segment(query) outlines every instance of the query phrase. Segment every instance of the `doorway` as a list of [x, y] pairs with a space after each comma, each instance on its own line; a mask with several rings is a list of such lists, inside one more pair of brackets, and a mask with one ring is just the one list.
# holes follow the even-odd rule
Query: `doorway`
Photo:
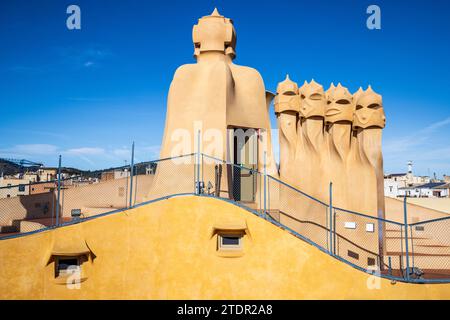
[[235, 201], [250, 202], [254, 202], [255, 200], [257, 177], [256, 171], [258, 167], [258, 137], [257, 130], [249, 128], [231, 128], [229, 131], [229, 142], [230, 160], [232, 161], [231, 180], [231, 187], [230, 193]]

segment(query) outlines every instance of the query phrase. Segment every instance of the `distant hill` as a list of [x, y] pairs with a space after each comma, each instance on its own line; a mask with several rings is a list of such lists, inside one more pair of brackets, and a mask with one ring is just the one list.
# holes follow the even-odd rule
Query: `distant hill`
[[[3, 171], [3, 175], [15, 175], [21, 173], [38, 171], [37, 170], [41, 167], [37, 166], [21, 166], [13, 162], [3, 159], [0, 158], [0, 176]], [[62, 167], [64, 168], [61, 168], [62, 173], [67, 173], [71, 175], [80, 175], [84, 173], [84, 172], [85, 171], [74, 168], [68, 167], [69, 168]]]
[[5, 175], [14, 175], [18, 173], [21, 173], [27, 170], [29, 171], [33, 171], [38, 169], [39, 167], [38, 166], [34, 166], [25, 168], [17, 164], [12, 162], [5, 159], [0, 159], [0, 176], [2, 172], [4, 176]]
[[[129, 166], [123, 166], [119, 167], [112, 167], [110, 168], [91, 171], [82, 171], [81, 173], [84, 177], [97, 178], [101, 178], [102, 173], [106, 172], [110, 172], [116, 170], [120, 170], [129, 169]], [[158, 163], [152, 162], [143, 162], [135, 164], [135, 172], [134, 170], [135, 175], [141, 175], [146, 174], [146, 171], [148, 167], [152, 168], [153, 172], [156, 170], [157, 164]]]
[[[15, 175], [21, 173], [37, 171], [39, 168], [39, 166], [32, 166], [24, 167], [12, 162], [5, 159], [0, 159], [0, 176], [3, 171], [3, 175]], [[103, 172], [118, 170], [122, 170], [130, 166], [123, 166], [121, 167], [114, 167], [106, 169], [97, 170], [91, 171], [81, 170], [76, 168], [68, 167], [62, 167], [61, 169], [62, 173], [66, 173], [72, 176], [74, 175], [81, 176], [88, 178], [100, 178]], [[156, 168], [156, 163], [147, 162], [143, 162], [135, 165], [135, 174], [145, 174], [148, 166], [152, 167], [154, 171]]]

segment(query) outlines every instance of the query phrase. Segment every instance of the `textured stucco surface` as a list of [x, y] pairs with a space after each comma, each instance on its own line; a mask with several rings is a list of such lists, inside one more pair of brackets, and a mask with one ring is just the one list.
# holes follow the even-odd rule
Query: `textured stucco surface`
[[408, 202], [420, 206], [444, 212], [448, 214], [450, 214], [450, 198], [408, 198]]
[[[441, 299], [450, 297], [450, 285], [393, 284], [386, 280], [380, 280], [380, 289], [369, 290], [367, 286], [368, 275], [336, 260], [279, 228], [247, 211], [224, 201], [203, 197], [189, 196], [164, 200], [120, 213], [97, 218], [86, 222], [19, 238], [0, 241], [0, 298], [5, 299], [222, 299], [388, 299], [396, 298]], [[53, 250], [76, 251], [77, 247], [86, 248], [86, 244], [96, 257], [92, 261], [83, 262], [83, 277], [87, 278], [78, 290], [70, 290], [54, 280], [54, 265], [49, 259]], [[222, 225], [246, 225], [248, 231], [244, 238], [244, 254], [237, 257], [223, 257], [216, 252], [217, 241], [213, 229]]]

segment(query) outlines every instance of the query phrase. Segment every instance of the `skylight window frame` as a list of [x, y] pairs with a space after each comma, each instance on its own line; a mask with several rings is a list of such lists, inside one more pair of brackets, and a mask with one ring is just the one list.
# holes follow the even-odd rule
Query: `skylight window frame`
[[[242, 233], [220, 232], [222, 233], [218, 233], [217, 237], [218, 241], [218, 249], [222, 251], [239, 251], [243, 249], [243, 240], [244, 234]], [[238, 244], [236, 245], [225, 244], [223, 243], [223, 239], [228, 237], [229, 238], [238, 238]]]

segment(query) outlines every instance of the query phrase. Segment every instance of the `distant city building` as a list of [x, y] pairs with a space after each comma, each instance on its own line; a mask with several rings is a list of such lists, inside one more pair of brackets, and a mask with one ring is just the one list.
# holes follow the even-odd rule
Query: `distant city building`
[[102, 172], [101, 175], [100, 180], [103, 181], [114, 180], [114, 171], [104, 171], [106, 172]]
[[118, 179], [125, 178], [130, 176], [130, 171], [129, 173], [128, 169], [114, 169], [116, 170], [106, 171], [101, 173], [101, 181], [115, 180]]
[[397, 181], [393, 178], [386, 178], [385, 176], [384, 183], [384, 192], [385, 196], [392, 197], [397, 197], [398, 195], [399, 182]]
[[397, 188], [400, 187], [405, 187], [408, 185], [407, 180], [407, 174], [405, 173], [396, 173], [392, 174], [389, 174], [385, 175], [384, 179], [385, 181], [385, 186], [387, 181], [388, 183], [389, 184], [394, 184], [394, 182], [397, 186]]
[[[46, 193], [55, 188], [55, 181], [58, 177], [58, 168], [51, 168], [41, 167], [34, 171], [28, 171], [24, 173], [19, 173], [7, 176], [0, 176], [0, 199], [13, 197]], [[70, 178], [70, 174], [63, 172], [61, 174], [61, 179], [67, 180], [66, 179]]]
[[27, 172], [23, 174], [23, 179], [29, 180], [28, 181], [33, 183], [34, 182], [39, 182], [40, 180], [39, 174], [36, 172]]
[[120, 179], [125, 178], [130, 176], [130, 171], [129, 173], [128, 169], [124, 169], [126, 170], [115, 170], [114, 173], [114, 179]]
[[[58, 169], [56, 168], [40, 168], [35, 171], [28, 171], [24, 173], [18, 173], [14, 175], [9, 176], [5, 176], [5, 178], [21, 180], [25, 180], [29, 183], [35, 183], [40, 182], [51, 181], [57, 179], [57, 173]], [[65, 173], [60, 174], [63, 178], [69, 176]], [[17, 184], [19, 183], [14, 183]]]
[[46, 192], [50, 192], [51, 190], [56, 188], [56, 183], [54, 182], [45, 182], [41, 183], [33, 183], [29, 185], [29, 193], [30, 195], [46, 193]]
[[394, 182], [397, 182], [399, 188], [403, 188], [419, 184], [423, 184], [431, 182], [431, 180], [429, 176], [416, 176], [413, 174], [412, 167], [412, 161], [409, 161], [407, 165], [408, 165], [408, 171], [405, 173], [397, 173], [389, 174], [385, 175], [385, 180], [390, 180]]
[[440, 185], [434, 188], [434, 192], [439, 192], [439, 197], [445, 197], [450, 198], [450, 183], [446, 183], [442, 185]]
[[154, 163], [150, 165], [147, 165], [146, 168], [146, 175], [151, 175], [155, 174], [156, 168], [156, 164]]
[[19, 179], [13, 178], [11, 179], [0, 177], [0, 199], [14, 197], [22, 195], [28, 195], [29, 193], [29, 181], [25, 179]]
[[41, 167], [35, 171], [27, 172], [17, 175], [24, 179], [28, 180], [30, 182], [38, 182], [51, 181], [57, 179], [58, 168], [49, 168]]
[[444, 182], [436, 179], [432, 179], [428, 176], [415, 176], [413, 173], [413, 165], [412, 161], [407, 162], [408, 169], [406, 173], [400, 173], [386, 174], [384, 180], [384, 186], [385, 196], [392, 197], [449, 197], [448, 185], [450, 182], [450, 177], [444, 175]]
[[95, 184], [99, 182], [99, 179], [97, 178], [86, 178], [80, 177], [76, 179], [72, 179], [71, 182], [72, 186], [77, 187], [93, 184]]
[[[102, 172], [101, 175], [100, 179], [103, 183], [105, 181], [112, 180], [121, 179], [130, 177], [130, 172], [128, 166], [127, 168], [117, 169]], [[146, 174], [144, 175], [154, 175], [156, 170], [156, 163], [151, 163], [144, 166], [145, 165], [136, 165], [134, 173], [140, 175]]]
[[448, 187], [440, 189], [447, 184], [444, 182], [431, 182], [425, 184], [412, 186], [404, 187], [398, 189], [398, 197], [427, 197], [429, 198], [434, 197], [448, 197]]

